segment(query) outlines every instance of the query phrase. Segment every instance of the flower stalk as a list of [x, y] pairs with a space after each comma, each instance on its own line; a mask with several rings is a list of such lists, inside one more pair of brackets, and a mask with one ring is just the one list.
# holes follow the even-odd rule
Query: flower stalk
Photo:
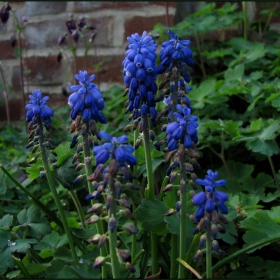
[[75, 248], [71, 233], [68, 225], [66, 217], [57, 192], [54, 183], [48, 163], [47, 155], [46, 152], [45, 147], [43, 144], [43, 138], [44, 140], [43, 131], [43, 126], [40, 117], [37, 118], [38, 121], [39, 129], [40, 132], [39, 137], [39, 142], [42, 158], [43, 164], [46, 174], [47, 179], [51, 190], [58, 210], [62, 221], [65, 232], [67, 236], [74, 263], [78, 263], [78, 259]]

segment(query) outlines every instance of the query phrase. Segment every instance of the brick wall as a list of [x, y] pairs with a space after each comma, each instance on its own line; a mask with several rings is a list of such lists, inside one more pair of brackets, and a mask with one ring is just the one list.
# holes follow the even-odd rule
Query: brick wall
[[[98, 70], [98, 74], [94, 82], [99, 83], [102, 92], [114, 84], [122, 85], [122, 61], [125, 55], [126, 37], [136, 32], [141, 33], [145, 30], [150, 31], [156, 23], [166, 24], [166, 9], [165, 2], [81, 2], [8, 2], [22, 25], [22, 17], [27, 15], [28, 21], [25, 28], [22, 32], [22, 45], [27, 50], [24, 56], [23, 64], [26, 74], [24, 78], [24, 89], [27, 97], [34, 89], [41, 89], [43, 93], [52, 95], [50, 104], [67, 104], [67, 98], [60, 92], [63, 86], [68, 87], [73, 81], [73, 75], [70, 70], [69, 64], [74, 65], [70, 49], [74, 42], [69, 33], [66, 37], [66, 42], [62, 47], [58, 47], [58, 37], [68, 32], [65, 22], [69, 19], [69, 14], [73, 14], [74, 19], [85, 18], [87, 24], [95, 27], [97, 32], [94, 42], [88, 53], [86, 63], [84, 57], [84, 41], [81, 37], [77, 44], [76, 70], [87, 70], [91, 73], [97, 74], [97, 70], [91, 66], [102, 63]], [[22, 96], [20, 85], [20, 67], [19, 60], [13, 55], [14, 51], [10, 44], [11, 35], [16, 35], [15, 27], [16, 23], [14, 18], [11, 14], [7, 24], [0, 26], [0, 59], [8, 89], [12, 117], [12, 121], [24, 117], [23, 106], [21, 102]], [[175, 2], [167, 2], [168, 6], [169, 20], [170, 26], [174, 24]], [[0, 111], [0, 122], [6, 119], [3, 96], [1, 91], [0, 100], [1, 104]], [[63, 49], [63, 58], [61, 62], [57, 63], [57, 54]], [[87, 31], [85, 37], [89, 38], [91, 32]], [[6, 3], [0, 2], [0, 8]]]
[[[176, 16], [184, 17], [188, 14], [198, 9], [205, 2], [186, 2], [181, 6], [177, 2], [154, 2], [150, 1], [142, 2], [98, 2], [94, 1], [88, 2], [9, 2], [21, 25], [22, 17], [27, 15], [28, 21], [25, 28], [22, 32], [22, 45], [26, 50], [24, 57], [23, 64], [26, 74], [24, 78], [24, 89], [27, 97], [35, 89], [41, 89], [44, 94], [52, 95], [50, 104], [67, 104], [67, 98], [61, 91], [63, 86], [67, 88], [74, 80], [69, 65], [74, 65], [70, 49], [74, 42], [68, 33], [66, 40], [64, 47], [58, 47], [58, 37], [68, 32], [65, 22], [69, 19], [69, 14], [73, 14], [75, 20], [84, 17], [88, 25], [96, 27], [97, 35], [85, 61], [84, 56], [84, 40], [80, 38], [77, 46], [76, 70], [88, 70], [88, 72], [98, 74], [94, 82], [98, 84], [102, 92], [115, 84], [122, 85], [122, 61], [124, 57], [127, 42], [126, 38], [133, 33], [152, 30], [156, 23], [166, 24], [166, 3], [168, 7], [168, 24], [173, 27]], [[23, 117], [25, 113], [21, 102], [20, 69], [19, 60], [13, 55], [14, 51], [10, 44], [10, 37], [16, 34], [15, 28], [16, 22], [11, 14], [8, 23], [0, 26], [0, 59], [8, 88], [12, 117], [12, 121]], [[247, 7], [249, 15], [249, 20], [253, 20], [256, 16], [260, 17], [261, 3], [248, 2]], [[0, 121], [6, 121], [5, 109], [2, 93], [0, 89]], [[61, 62], [57, 63], [57, 55], [61, 48], [63, 52], [63, 58]], [[278, 30], [280, 20], [273, 19], [272, 23]], [[89, 36], [91, 32], [85, 32], [85, 38]], [[98, 70], [92, 67], [100, 63]], [[218, 7], [225, 3], [217, 2]], [[0, 8], [6, 3], [0, 2]], [[176, 14], [176, 6], [178, 9]]]

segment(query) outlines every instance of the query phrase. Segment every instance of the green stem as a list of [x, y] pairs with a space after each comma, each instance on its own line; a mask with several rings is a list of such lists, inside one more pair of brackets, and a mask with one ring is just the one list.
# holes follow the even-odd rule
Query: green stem
[[274, 179], [276, 185], [280, 193], [280, 186], [277, 178], [276, 173], [272, 159], [269, 155], [268, 158], [270, 164]]
[[[91, 156], [88, 138], [88, 133], [89, 127], [87, 123], [87, 134], [86, 132], [83, 136], [83, 141], [84, 159], [86, 175], [87, 177], [91, 175], [92, 173], [92, 166], [91, 161], [90, 161], [86, 159], [91, 158]], [[96, 224], [96, 226], [98, 234], [102, 235], [103, 233], [102, 222], [100, 219]], [[106, 257], [108, 255], [106, 251], [106, 247], [102, 246], [101, 246], [100, 250], [100, 254], [102, 257]], [[107, 277], [106, 267], [104, 266], [102, 266], [102, 279], [106, 279]], [[87, 183], [89, 193], [92, 193], [94, 190], [91, 182], [89, 180]], [[95, 201], [91, 200], [92, 205], [95, 203], [93, 202]]]
[[247, 33], [248, 29], [246, 28], [248, 28], [247, 15], [247, 3], [244, 1], [242, 1], [243, 18], [243, 19], [244, 39], [246, 42], [247, 40]]
[[195, 38], [197, 46], [197, 48], [199, 55], [201, 68], [203, 75], [204, 80], [208, 79], [207, 78], [206, 71], [205, 72], [204, 62], [200, 46], [200, 43], [198, 35], [196, 31], [195, 32]]
[[75, 248], [71, 233], [68, 225], [66, 217], [57, 192], [54, 183], [48, 163], [48, 161], [46, 151], [44, 146], [43, 143], [44, 136], [43, 135], [43, 127], [41, 119], [38, 116], [38, 121], [40, 132], [39, 138], [39, 142], [42, 158], [43, 164], [46, 174], [47, 179], [54, 198], [57, 207], [62, 221], [65, 232], [66, 233], [69, 244], [73, 259], [75, 263], [78, 263], [78, 259]]
[[6, 115], [8, 126], [10, 123], [10, 115], [9, 104], [7, 92], [7, 88], [5, 79], [3, 73], [1, 65], [2, 63], [0, 60], [0, 72], [3, 83], [3, 93], [5, 101], [6, 109]]
[[144, 145], [145, 155], [147, 174], [148, 183], [147, 194], [147, 199], [154, 199], [155, 197], [155, 193], [153, 175], [152, 166], [152, 162], [150, 146], [149, 132], [149, 128], [147, 115], [145, 116], [143, 116], [143, 135]]
[[[109, 229], [108, 231], [109, 235], [109, 244], [111, 260], [113, 277], [115, 279], [120, 277], [119, 263], [118, 258], [116, 253], [117, 245], [117, 228], [115, 225], [115, 229], [112, 233]], [[115, 178], [111, 177], [109, 186], [110, 192], [113, 198], [114, 198], [111, 203], [110, 207], [108, 211], [108, 215], [109, 219], [111, 218], [115, 218], [116, 220], [116, 209], [117, 205], [115, 200], [116, 196], [116, 194], [114, 184], [114, 179]]]
[[29, 279], [33, 277], [29, 274], [29, 273], [25, 266], [22, 262], [21, 259], [19, 259], [12, 255], [12, 256], [16, 263], [18, 267], [24, 276], [24, 278], [29, 278]]
[[173, 234], [171, 234], [171, 262], [170, 275], [170, 279], [174, 279], [176, 278], [177, 264], [176, 260], [177, 258], [177, 235]]
[[[270, 237], [263, 239], [262, 240], [237, 251], [233, 253], [229, 256], [223, 259], [216, 264], [212, 267], [212, 271], [215, 271], [223, 265], [231, 261], [231, 260], [236, 258], [240, 255], [248, 252], [252, 250], [257, 249], [263, 246], [274, 243], [275, 242], [280, 240], [280, 234], [277, 235], [272, 237]], [[202, 278], [204, 278], [206, 273], [205, 272], [202, 276]]]
[[[183, 259], [184, 260], [186, 256], [186, 237], [187, 221], [187, 217], [186, 213], [187, 209], [186, 185], [186, 177], [185, 156], [182, 156], [180, 160], [180, 184], [182, 184], [180, 188], [181, 188], [180, 193], [181, 208], [180, 211], [180, 221], [179, 252], [179, 258]], [[178, 279], [183, 279], [185, 276], [185, 269], [183, 266], [179, 266], [178, 275]], [[183, 131], [183, 135], [185, 134]], [[183, 140], [182, 138], [181, 143]]]
[[[150, 146], [149, 131], [148, 120], [147, 115], [143, 117], [143, 133], [144, 145], [145, 155], [147, 174], [148, 184], [147, 195], [146, 199], [155, 199], [155, 193], [153, 175], [152, 166], [152, 162]], [[155, 233], [151, 232], [151, 239], [152, 269], [152, 275], [158, 273], [157, 252], [157, 236]]]
[[72, 198], [78, 212], [80, 219], [82, 227], [83, 228], [85, 228], [85, 223], [84, 225], [85, 220], [81, 205], [79, 200], [75, 191], [71, 190], [69, 192]]
[[212, 246], [211, 227], [212, 213], [209, 213], [208, 215], [208, 219], [206, 229], [206, 275], [207, 279], [211, 279], [212, 277]]
[[267, 20], [262, 34], [264, 34], [266, 31], [268, 27], [272, 17], [274, 13], [277, 9], [279, 5], [279, 1], [278, 3], [277, 1], [274, 7], [270, 12]]
[[[133, 234], [132, 237], [131, 252], [131, 256], [132, 262], [135, 258], [136, 254], [136, 234]], [[134, 146], [135, 148], [136, 141], [139, 135], [139, 132], [137, 128], [135, 131], [134, 129]], [[134, 202], [133, 201], [132, 207], [132, 211], [133, 215], [135, 215], [136, 207]], [[137, 168], [135, 165], [133, 169], [133, 174], [135, 175], [135, 179], [137, 176]], [[138, 157], [138, 151], [136, 148], [133, 153], [133, 154], [137, 160]], [[136, 228], [137, 228], [137, 220], [136, 220], [133, 222]], [[136, 180], [134, 180], [133, 184], [137, 184]]]

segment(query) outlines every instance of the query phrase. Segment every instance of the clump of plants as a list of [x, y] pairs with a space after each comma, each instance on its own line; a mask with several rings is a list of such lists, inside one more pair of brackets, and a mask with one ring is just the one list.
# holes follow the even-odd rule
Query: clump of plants
[[[277, 68], [279, 57], [278, 39], [266, 27], [261, 37], [267, 42], [249, 42], [246, 23], [240, 37], [218, 42], [206, 36], [208, 31], [223, 30], [245, 21], [243, 15], [236, 11], [237, 5], [226, 4], [217, 10], [213, 3], [208, 5], [171, 29], [157, 25], [153, 31], [161, 35], [159, 40], [146, 32], [133, 34], [127, 38], [129, 44], [122, 64], [124, 89], [116, 87], [102, 94], [94, 82], [96, 75], [83, 70], [74, 75], [76, 81], [69, 88], [68, 107], [58, 110], [48, 107], [48, 98], [39, 89], [33, 91], [25, 108], [29, 134], [22, 133], [20, 139], [10, 136], [18, 132], [9, 126], [1, 138], [1, 151], [7, 151], [0, 166], [1, 187], [0, 254], [2, 261], [0, 271], [4, 278], [162, 278], [166, 279], [259, 277], [276, 278], [280, 275], [278, 256], [279, 229], [279, 167], [276, 163], [279, 152], [278, 140], [279, 122], [279, 74]], [[65, 141], [56, 127], [69, 127]], [[21, 158], [11, 147], [17, 145]], [[113, 110], [118, 111], [118, 117], [112, 117]], [[8, 160], [16, 154], [14, 161]]]

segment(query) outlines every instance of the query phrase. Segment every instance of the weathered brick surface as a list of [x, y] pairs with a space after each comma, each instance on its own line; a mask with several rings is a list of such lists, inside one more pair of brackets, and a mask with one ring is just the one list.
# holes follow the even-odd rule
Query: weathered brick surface
[[13, 54], [14, 50], [14, 49], [11, 45], [9, 40], [7, 41], [0, 42], [0, 60], [8, 59], [12, 59], [15, 58]]
[[67, 2], [26, 2], [26, 8], [27, 16], [42, 15], [52, 14], [56, 14], [60, 13], [65, 12], [67, 6]]
[[[147, 31], [148, 32], [152, 30], [154, 26], [158, 23], [166, 24], [165, 20], [166, 22], [165, 16], [160, 16], [148, 18], [146, 17], [140, 17], [138, 16], [133, 18], [126, 21], [125, 24], [125, 40], [126, 42], [126, 38], [132, 34], [137, 33], [141, 35], [143, 31]], [[172, 15], [173, 16], [169, 16], [169, 23], [171, 27], [174, 23], [174, 16]]]
[[30, 48], [39, 49], [49, 47], [53, 47], [57, 46], [57, 41], [59, 36], [67, 32], [67, 29], [64, 21], [60, 19], [56, 19], [58, 20], [51, 21], [47, 21], [35, 23], [30, 23], [28, 24], [23, 32], [28, 41], [29, 45]]
[[20, 72], [20, 67], [18, 66], [16, 66], [12, 68], [12, 72], [11, 85], [12, 90], [16, 92], [20, 92], [21, 91], [21, 87]]
[[[23, 119], [24, 114], [23, 109], [23, 103], [21, 99], [12, 99], [14, 100], [9, 100], [9, 104], [10, 120], [13, 121], [17, 121], [21, 119]], [[0, 121], [5, 121], [7, 120], [6, 115], [6, 108], [5, 106], [1, 106], [0, 109]]]
[[[97, 83], [97, 81], [102, 82], [112, 82], [121, 83], [123, 82], [122, 67], [122, 62], [124, 58], [124, 54], [123, 56], [99, 56], [97, 61], [96, 57], [92, 56], [88, 57], [87, 62], [87, 69], [85, 69], [85, 65], [84, 60], [83, 58], [78, 58], [77, 61], [77, 69], [86, 70], [91, 74], [96, 74], [96, 78], [95, 78], [94, 82]], [[92, 67], [95, 64], [97, 64], [97, 62], [103, 62], [102, 66], [98, 69], [98, 71]]]
[[32, 57], [25, 59], [25, 63], [27, 70], [28, 68], [31, 72], [29, 75], [29, 80], [31, 84], [46, 85], [56, 85], [62, 83], [63, 81], [62, 69], [61, 64], [58, 63], [57, 60], [56, 56], [49, 56], [47, 57], [37, 57], [36, 59]]

